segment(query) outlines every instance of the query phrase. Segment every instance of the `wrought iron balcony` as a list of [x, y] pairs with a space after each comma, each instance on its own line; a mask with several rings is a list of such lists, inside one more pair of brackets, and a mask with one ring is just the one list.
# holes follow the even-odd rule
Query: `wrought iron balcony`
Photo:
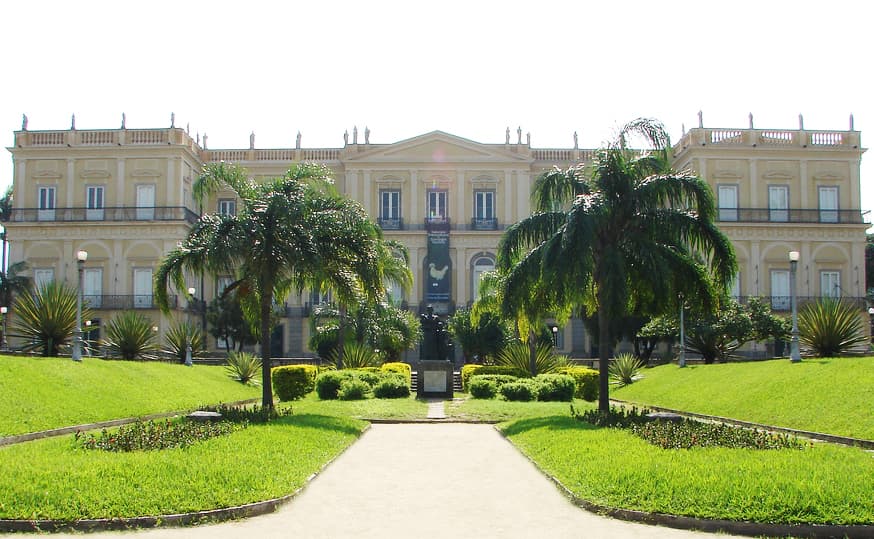
[[162, 206], [154, 207], [108, 207], [96, 209], [82, 208], [56, 208], [50, 209], [28, 208], [13, 208], [9, 220], [13, 222], [102, 222], [143, 221], [181, 221], [193, 225], [199, 218], [198, 214], [188, 208], [175, 206], [168, 207]]
[[449, 217], [432, 217], [430, 218], [425, 218], [424, 222], [425, 228], [428, 232], [449, 232], [451, 228], [451, 223]]
[[[769, 304], [772, 310], [778, 312], [787, 312], [791, 310], [791, 296], [759, 296], [762, 301]], [[858, 307], [860, 311], [867, 308], [866, 298], [862, 297], [854, 297], [842, 296], [844, 297], [834, 298], [849, 303]], [[808, 303], [814, 303], [826, 297], [827, 296], [798, 296], [798, 306], [799, 308]], [[753, 296], [741, 296], [733, 298], [742, 304], [746, 304]]]
[[472, 218], [470, 224], [471, 230], [498, 230], [498, 223], [497, 218]]
[[833, 224], [865, 224], [864, 213], [859, 210], [794, 209], [749, 208], [719, 208], [717, 214], [718, 222], [757, 223], [761, 222], [776, 223], [810, 223]]
[[[157, 309], [153, 295], [93, 295], [83, 294], [83, 301], [84, 305], [91, 309], [98, 310], [119, 310], [142, 309]], [[168, 304], [171, 309], [179, 308], [178, 296], [174, 295], [168, 295]]]
[[404, 230], [404, 225], [403, 218], [379, 218], [378, 221], [379, 226], [384, 230]]

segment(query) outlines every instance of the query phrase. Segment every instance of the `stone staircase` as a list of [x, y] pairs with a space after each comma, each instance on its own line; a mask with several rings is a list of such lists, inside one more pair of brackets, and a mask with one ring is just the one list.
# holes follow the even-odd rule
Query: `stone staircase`
[[[461, 376], [459, 371], [453, 371], [453, 390], [456, 392], [462, 392]], [[411, 389], [415, 391], [418, 385], [418, 371], [413, 371], [411, 375]]]

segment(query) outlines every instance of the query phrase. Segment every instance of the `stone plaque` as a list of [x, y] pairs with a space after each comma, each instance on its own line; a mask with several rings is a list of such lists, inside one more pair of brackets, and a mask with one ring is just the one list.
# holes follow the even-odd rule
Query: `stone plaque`
[[443, 371], [424, 371], [424, 392], [447, 392], [446, 381], [446, 373]]

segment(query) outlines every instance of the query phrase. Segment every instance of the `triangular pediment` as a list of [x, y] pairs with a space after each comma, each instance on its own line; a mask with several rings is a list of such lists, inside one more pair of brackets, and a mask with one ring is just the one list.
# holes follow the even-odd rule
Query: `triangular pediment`
[[530, 160], [529, 156], [514, 153], [503, 145], [489, 145], [479, 143], [440, 131], [434, 131], [429, 133], [388, 145], [372, 145], [359, 153], [350, 155], [349, 148], [344, 160], [359, 162], [401, 163], [410, 162], [431, 164], [454, 163], [491, 163], [524, 162]]

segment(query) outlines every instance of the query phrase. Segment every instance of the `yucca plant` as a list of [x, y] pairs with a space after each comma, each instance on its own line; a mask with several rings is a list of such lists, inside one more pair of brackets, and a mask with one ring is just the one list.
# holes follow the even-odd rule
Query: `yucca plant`
[[[22, 348], [26, 350], [40, 350], [43, 356], [57, 356], [61, 348], [69, 344], [76, 328], [77, 291], [59, 282], [51, 281], [36, 288], [29, 293], [22, 296], [17, 300], [13, 325], [13, 335], [22, 338], [25, 342]], [[91, 311], [83, 305], [82, 320], [90, 319], [92, 315]]]
[[[495, 364], [498, 365], [514, 367], [526, 372], [530, 371], [530, 352], [527, 344], [519, 342], [515, 342], [506, 346], [495, 358]], [[555, 373], [560, 369], [567, 366], [568, 362], [566, 357], [555, 353], [552, 344], [542, 344], [537, 347], [535, 361], [537, 374], [542, 374]]]
[[228, 354], [225, 370], [231, 378], [247, 385], [260, 385], [261, 359], [252, 353], [234, 351]]
[[[367, 345], [351, 342], [347, 342], [344, 348], [344, 353], [341, 366], [345, 369], [368, 367], [374, 367], [378, 366], [382, 363], [381, 356], [374, 350]], [[338, 352], [335, 348], [329, 355], [330, 363], [337, 364], [337, 358]]]
[[641, 360], [632, 354], [628, 353], [621, 353], [610, 362], [608, 372], [612, 383], [619, 387], [632, 384], [635, 381], [640, 378], [640, 371], [644, 364]]
[[832, 357], [848, 351], [853, 348], [865, 345], [867, 341], [867, 337], [864, 332], [860, 309], [850, 303], [842, 301], [837, 298], [823, 298], [818, 301], [804, 305], [798, 313], [798, 322], [799, 336], [801, 343], [819, 357]]
[[126, 311], [109, 322], [106, 328], [106, 337], [102, 343], [112, 356], [127, 360], [140, 359], [156, 359], [156, 353], [158, 349], [151, 321], [140, 313], [133, 311]]
[[202, 330], [195, 324], [188, 321], [184, 322], [180, 322], [170, 327], [165, 337], [166, 345], [164, 352], [181, 363], [185, 361], [189, 344], [191, 345], [192, 357], [196, 357], [202, 354], [205, 350], [205, 346], [203, 334]]

